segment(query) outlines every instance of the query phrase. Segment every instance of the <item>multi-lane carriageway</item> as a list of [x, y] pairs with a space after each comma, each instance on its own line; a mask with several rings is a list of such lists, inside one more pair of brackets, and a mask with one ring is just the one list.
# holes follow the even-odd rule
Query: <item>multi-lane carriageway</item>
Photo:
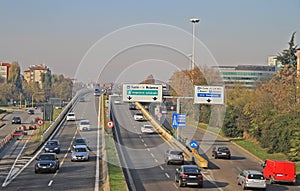
[[[115, 116], [117, 120], [116, 127], [120, 136], [114, 139], [119, 152], [118, 155], [122, 158], [121, 163], [128, 182], [129, 190], [219, 190], [230, 191], [241, 190], [241, 187], [236, 184], [236, 175], [243, 169], [253, 169], [260, 170], [260, 161], [248, 153], [226, 140], [219, 137], [211, 137], [200, 130], [187, 127], [183, 133], [189, 134], [194, 133], [195, 139], [203, 144], [209, 143], [213, 141], [213, 145], [220, 144], [229, 146], [232, 152], [232, 160], [214, 159], [210, 156], [211, 149], [202, 155], [209, 160], [209, 168], [203, 170], [204, 178], [204, 188], [189, 187], [185, 188], [179, 188], [175, 183], [174, 179], [175, 169], [179, 167], [178, 165], [166, 165], [164, 161], [164, 153], [171, 145], [164, 140], [159, 134], [142, 135], [140, 128], [143, 124], [148, 123], [147, 121], [139, 122], [133, 120], [134, 111], [128, 110], [128, 104], [124, 104], [112, 105]], [[54, 138], [61, 142], [62, 152], [58, 155], [61, 162], [61, 168], [54, 174], [34, 174], [34, 160], [13, 180], [6, 186], [1, 188], [1, 190], [84, 190], [102, 190], [102, 177], [101, 157], [96, 152], [102, 149], [97, 146], [102, 144], [98, 134], [100, 130], [97, 119], [97, 104], [93, 95], [87, 95], [84, 102], [77, 102], [74, 109], [77, 117], [77, 122], [65, 122]], [[71, 162], [69, 150], [73, 140], [76, 136], [81, 136], [88, 139], [91, 150], [91, 159], [87, 162]], [[79, 119], [90, 119], [92, 126], [91, 132], [80, 132], [76, 131], [77, 124]], [[268, 190], [298, 190], [299, 186], [282, 185], [277, 184], [273, 185], [268, 185]], [[3, 184], [6, 177], [1, 169], [1, 175], [0, 179]], [[5, 160], [1, 159], [1, 167], [9, 163]], [[16, 154], [11, 151], [4, 156], [8, 156]]]

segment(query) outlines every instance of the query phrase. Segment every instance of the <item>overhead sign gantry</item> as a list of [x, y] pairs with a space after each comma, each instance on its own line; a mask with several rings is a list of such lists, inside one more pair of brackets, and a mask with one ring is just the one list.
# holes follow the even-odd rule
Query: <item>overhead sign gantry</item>
[[123, 101], [126, 102], [162, 102], [162, 85], [156, 84], [123, 84]]

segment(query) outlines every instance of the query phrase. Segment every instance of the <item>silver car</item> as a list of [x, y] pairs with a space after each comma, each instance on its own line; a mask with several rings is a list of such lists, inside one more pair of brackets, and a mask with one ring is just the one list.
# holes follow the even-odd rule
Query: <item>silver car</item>
[[86, 145], [78, 145], [73, 148], [71, 158], [72, 156], [71, 161], [88, 161], [89, 159], [89, 151]]
[[237, 179], [237, 183], [238, 185], [242, 185], [242, 187], [245, 191], [248, 188], [259, 188], [265, 190], [266, 190], [266, 180], [261, 172], [254, 170], [244, 170], [238, 175]]
[[165, 162], [168, 164], [173, 163], [177, 163], [184, 164], [184, 158], [183, 151], [174, 149], [168, 149], [165, 153]]

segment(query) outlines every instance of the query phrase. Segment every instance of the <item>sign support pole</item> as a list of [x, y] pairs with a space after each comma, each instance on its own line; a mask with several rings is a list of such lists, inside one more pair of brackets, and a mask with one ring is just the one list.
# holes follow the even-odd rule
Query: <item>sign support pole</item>
[[[180, 114], [180, 98], [177, 98], [177, 105], [176, 110], [177, 114]], [[179, 129], [181, 128], [177, 127], [176, 130], [176, 138], [178, 141], [180, 136], [179, 133], [180, 135], [180, 130]]]

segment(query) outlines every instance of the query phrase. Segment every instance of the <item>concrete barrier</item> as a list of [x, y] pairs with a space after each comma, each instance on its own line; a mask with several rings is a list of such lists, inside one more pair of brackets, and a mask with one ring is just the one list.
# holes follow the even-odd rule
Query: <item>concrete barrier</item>
[[162, 126], [162, 125], [155, 120], [149, 113], [139, 102], [135, 102], [136, 107], [142, 112], [144, 116], [154, 127], [167, 141], [175, 145], [182, 150], [185, 154], [190, 160], [194, 160], [197, 165], [201, 168], [208, 168], [208, 161], [206, 160], [197, 153], [197, 151], [193, 150], [192, 151], [194, 152], [192, 152], [184, 145], [167, 132]]

